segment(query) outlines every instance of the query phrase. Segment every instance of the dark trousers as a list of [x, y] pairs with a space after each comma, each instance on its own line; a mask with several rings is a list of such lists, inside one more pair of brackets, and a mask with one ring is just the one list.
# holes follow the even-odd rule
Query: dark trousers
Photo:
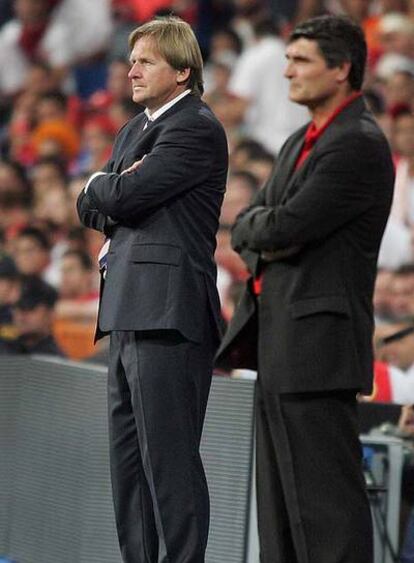
[[206, 480], [199, 452], [201, 435], [211, 381], [213, 349], [206, 333], [206, 340], [202, 345], [186, 341], [177, 331], [149, 331], [145, 333], [127, 331], [111, 332], [108, 396], [111, 476], [117, 529], [122, 556], [125, 563], [203, 563], [209, 527], [209, 498]]
[[259, 376], [256, 395], [257, 435], [257, 481], [258, 519], [261, 563], [372, 563], [373, 559], [371, 515], [362, 470], [361, 447], [358, 436], [358, 426], [355, 393], [351, 391], [287, 394], [278, 395], [264, 388]]

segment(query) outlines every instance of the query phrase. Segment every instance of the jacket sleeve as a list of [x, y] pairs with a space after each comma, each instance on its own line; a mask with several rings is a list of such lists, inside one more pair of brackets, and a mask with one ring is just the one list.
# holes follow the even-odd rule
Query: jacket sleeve
[[265, 200], [265, 191], [266, 187], [263, 187], [255, 196], [251, 205], [241, 212], [236, 219], [236, 221], [232, 229], [232, 239], [231, 243], [234, 250], [239, 253], [246, 265], [249, 271], [254, 275], [257, 273], [260, 259], [260, 253], [249, 249], [246, 244], [247, 236], [246, 227], [248, 224], [242, 219], [251, 212], [251, 210], [263, 205]]
[[210, 173], [217, 142], [216, 136], [219, 129], [208, 119], [189, 119], [185, 120], [174, 128], [164, 131], [140, 167], [131, 173], [125, 174], [110, 173], [96, 178], [87, 190], [95, 210], [120, 222], [136, 222], [172, 199], [204, 182]]
[[[331, 233], [364, 212], [373, 204], [378, 193], [377, 187], [382, 185], [389, 179], [392, 186], [392, 168], [390, 160], [382, 150], [378, 150], [378, 140], [366, 138], [354, 139], [347, 143], [343, 140], [320, 155], [314, 164], [314, 168], [296, 192], [282, 204], [275, 206], [267, 206], [261, 199], [241, 216], [234, 227], [233, 242], [239, 252], [244, 248], [255, 251], [274, 251], [296, 246], [301, 247], [325, 238]], [[349, 147], [345, 152], [343, 146]]]
[[[86, 192], [84, 187], [80, 193], [77, 200], [77, 210], [79, 218], [82, 224], [87, 227], [108, 234], [109, 229], [115, 223], [107, 216], [98, 210], [89, 194], [89, 187]], [[114, 165], [114, 155], [120, 140], [126, 131], [127, 124], [125, 124], [118, 133], [111, 157], [101, 171], [105, 174], [111, 173]]]

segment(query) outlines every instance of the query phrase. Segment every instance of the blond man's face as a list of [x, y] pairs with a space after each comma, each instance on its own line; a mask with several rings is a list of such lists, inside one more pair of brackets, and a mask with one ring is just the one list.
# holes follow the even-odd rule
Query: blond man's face
[[162, 56], [158, 50], [153, 38], [143, 36], [137, 40], [131, 52], [130, 57], [131, 66], [128, 76], [131, 82], [132, 88], [132, 95], [133, 101], [144, 106], [153, 112], [158, 109], [181, 93], [185, 88], [184, 84], [189, 75], [190, 69], [180, 70], [175, 70]]

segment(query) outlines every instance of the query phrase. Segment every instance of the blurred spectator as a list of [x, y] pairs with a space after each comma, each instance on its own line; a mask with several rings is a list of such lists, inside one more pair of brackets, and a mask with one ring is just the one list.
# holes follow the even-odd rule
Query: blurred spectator
[[32, 198], [30, 181], [29, 182], [24, 168], [16, 162], [8, 160], [0, 161], [0, 226], [6, 233], [27, 223], [30, 216], [30, 207]]
[[80, 226], [75, 226], [70, 229], [67, 236], [68, 250], [72, 250], [79, 251], [77, 250], [85, 251], [87, 248], [87, 242], [86, 231], [85, 227], [78, 225]]
[[293, 20], [293, 25], [312, 17], [329, 14], [328, 4], [327, 0], [298, 0], [297, 3], [298, 4], [297, 9], [295, 16]]
[[[32, 188], [27, 176], [25, 168], [17, 162], [10, 160], [0, 160], [0, 198], [18, 194], [22, 196], [30, 203]], [[0, 206], [1, 204], [1, 198], [0, 200]]]
[[238, 214], [250, 204], [252, 198], [259, 188], [258, 182], [255, 176], [251, 173], [247, 171], [237, 171], [230, 173], [228, 178], [226, 191], [221, 211], [220, 220], [220, 225], [229, 226], [233, 225]]
[[30, 276], [35, 275], [41, 277], [47, 281], [50, 279], [50, 267], [51, 263], [50, 250], [50, 242], [42, 230], [34, 227], [26, 227], [22, 229], [10, 243], [10, 247], [18, 269], [20, 273], [26, 276]]
[[269, 177], [272, 170], [275, 164], [276, 160], [275, 156], [264, 148], [262, 144], [247, 138], [245, 138], [238, 141], [232, 148], [230, 155], [230, 170], [234, 172], [243, 171], [248, 171], [254, 175], [260, 187], [262, 187]]
[[229, 81], [234, 64], [236, 60], [236, 56], [232, 53], [228, 52], [224, 52], [215, 56], [210, 63], [210, 80], [211, 84], [208, 92], [203, 97], [204, 101], [208, 104], [225, 128], [228, 136], [236, 136], [239, 120], [232, 110], [235, 99], [233, 95], [228, 90]]
[[369, 88], [364, 90], [364, 94], [365, 100], [374, 117], [388, 139], [390, 139], [391, 135], [391, 116], [387, 110], [385, 102], [384, 97], [380, 92], [373, 88]]
[[411, 262], [414, 258], [412, 239], [410, 229], [399, 220], [391, 217], [388, 220], [381, 244], [378, 260], [378, 267], [395, 270], [407, 263]]
[[33, 209], [33, 219], [51, 223], [56, 227], [60, 228], [64, 231], [70, 222], [69, 201], [70, 201], [68, 193], [64, 186], [55, 185], [50, 187], [47, 191], [37, 195], [35, 197]]
[[277, 31], [273, 23], [268, 20], [256, 25], [255, 30], [255, 43], [242, 54], [235, 68], [229, 84], [229, 90], [236, 98], [232, 105], [232, 119], [243, 124], [246, 135], [261, 143], [272, 153], [276, 154], [288, 136], [299, 127], [309, 120], [308, 112], [305, 108], [294, 103], [289, 100], [289, 87], [288, 82], [284, 77], [286, 63], [284, 42], [277, 36]]
[[74, 128], [65, 120], [42, 121], [34, 130], [31, 137], [35, 158], [53, 157], [64, 160], [69, 162], [73, 160], [78, 154], [80, 146], [80, 139], [78, 134]]
[[[412, 374], [414, 378], [414, 324], [409, 321], [402, 322], [394, 321], [382, 326], [376, 332], [376, 355], [377, 359], [390, 364], [406, 372], [412, 370]], [[413, 398], [414, 396], [414, 379], [413, 378], [412, 388]]]
[[54, 308], [57, 298], [57, 292], [48, 284], [39, 278], [34, 276], [23, 279], [20, 296], [13, 307], [13, 320], [17, 335], [15, 339], [2, 340], [0, 349], [0, 353], [19, 354], [43, 354], [59, 356], [64, 355], [58, 346], [52, 334], [52, 330], [54, 315]]
[[111, 105], [108, 110], [108, 114], [112, 121], [115, 130], [118, 131], [127, 121], [131, 119], [141, 111], [143, 111], [143, 107], [137, 106], [133, 100], [124, 98], [123, 100], [114, 101]]
[[108, 66], [106, 85], [105, 89], [97, 91], [89, 98], [88, 103], [89, 109], [101, 113], [109, 110], [112, 104], [126, 99], [130, 99], [131, 95], [131, 86], [128, 78], [129, 64], [127, 59], [117, 59], [110, 62]]
[[211, 40], [210, 53], [209, 58], [204, 66], [203, 74], [204, 82], [204, 90], [207, 95], [217, 87], [216, 65], [221, 63], [225, 65], [229, 71], [242, 52], [243, 46], [240, 38], [236, 32], [230, 28], [219, 28], [213, 32]]
[[59, 91], [60, 89], [60, 82], [49, 63], [39, 60], [34, 60], [30, 65], [28, 69], [23, 87], [25, 92], [29, 92], [38, 96], [41, 96], [50, 92]]
[[235, 11], [232, 21], [232, 26], [242, 40], [244, 47], [249, 47], [255, 42], [255, 33], [254, 29], [257, 24], [265, 20], [273, 21], [271, 15], [269, 4], [266, 0], [233, 0]]
[[172, 7], [174, 1], [172, 0], [112, 0], [113, 7], [118, 10], [122, 10], [132, 19], [137, 22], [143, 22], [152, 18], [156, 13], [156, 12], [162, 8]]
[[34, 161], [33, 150], [31, 143], [31, 133], [34, 123], [37, 100], [37, 96], [29, 91], [24, 91], [16, 99], [13, 106], [7, 126], [3, 129], [4, 135], [0, 140], [2, 153], [24, 165], [29, 167]]
[[365, 22], [369, 17], [371, 13], [370, 9], [372, 4], [372, 0], [340, 0], [339, 4], [343, 13], [350, 17], [356, 22], [363, 27]]
[[37, 124], [58, 120], [68, 120], [68, 98], [59, 90], [45, 92], [39, 96], [36, 106], [36, 114], [35, 118]]
[[388, 13], [381, 18], [378, 28], [380, 43], [382, 48], [385, 53], [396, 53], [410, 58], [414, 58], [414, 21], [411, 21], [404, 13]]
[[402, 55], [394, 53], [388, 53], [383, 55], [375, 68], [375, 75], [378, 80], [386, 82], [394, 73], [399, 72], [414, 74], [414, 61], [412, 58]]
[[59, 298], [56, 308], [56, 316], [61, 319], [64, 318], [93, 321], [96, 317], [99, 295], [97, 288], [96, 278], [98, 277], [96, 269], [89, 255], [83, 250], [69, 250], [62, 256], [61, 273], [61, 280], [59, 290]]
[[314, 16], [320, 15], [325, 12], [325, 4], [324, 0], [270, 0], [270, 7], [273, 15], [277, 21], [281, 21], [287, 28], [286, 32], [298, 23]]
[[108, 116], [104, 115], [98, 115], [88, 119], [83, 126], [82, 137], [82, 149], [74, 166], [76, 174], [88, 174], [100, 170], [106, 163], [109, 159], [112, 151], [112, 147], [116, 131], [114, 124]]
[[[59, 77], [65, 76], [70, 66], [76, 64], [86, 57], [90, 57], [103, 50], [110, 36], [111, 30], [110, 9], [109, 0], [14, 0], [15, 18], [4, 25], [0, 32], [0, 94], [11, 96], [21, 90], [31, 61], [40, 58], [50, 64]], [[89, 22], [93, 16], [93, 27]]]
[[262, 156], [268, 153], [261, 143], [250, 138], [245, 137], [239, 140], [232, 148], [230, 156], [230, 169], [233, 171], [245, 170], [249, 168], [249, 164], [253, 161], [262, 158]]
[[384, 93], [387, 106], [392, 109], [398, 108], [398, 106], [405, 106], [414, 108], [413, 102], [414, 98], [414, 60], [413, 62], [411, 70], [398, 70], [391, 72], [385, 82]]
[[71, 122], [68, 110], [68, 100], [66, 96], [58, 91], [44, 93], [39, 99], [36, 106], [36, 113], [35, 126], [32, 131], [30, 139], [32, 144], [32, 150], [34, 159], [38, 159], [44, 157], [54, 157], [69, 162], [77, 156], [80, 146], [80, 139], [79, 134], [73, 123]]
[[52, 156], [53, 157], [45, 157], [38, 160], [34, 164], [31, 169], [30, 175], [32, 183], [33, 191], [35, 197], [38, 197], [42, 195], [47, 195], [48, 191], [55, 188], [67, 189], [68, 178], [65, 163], [61, 160]]
[[11, 19], [12, 19], [13, 14], [12, 5], [12, 0], [0, 0], [0, 28], [5, 23]]
[[21, 278], [14, 261], [10, 256], [2, 252], [0, 255], [0, 338], [12, 338], [15, 334], [14, 328], [12, 325], [12, 306], [17, 300], [20, 294]]
[[246, 163], [246, 168], [256, 179], [258, 183], [259, 187], [263, 187], [270, 175], [276, 162], [276, 157], [272, 154], [264, 149], [263, 151], [248, 159]]
[[242, 41], [236, 31], [230, 27], [220, 28], [215, 30], [212, 35], [210, 49], [210, 59], [214, 60], [225, 53], [229, 53], [233, 55], [238, 56], [242, 53], [243, 47]]
[[379, 268], [377, 272], [374, 293], [373, 302], [375, 314], [375, 318], [376, 326], [390, 320], [391, 312], [391, 286], [393, 274], [391, 270], [383, 268]]
[[412, 322], [392, 322], [377, 328], [375, 334], [376, 361], [374, 367], [374, 390], [372, 396], [368, 399], [379, 402], [390, 402], [403, 405], [414, 403], [414, 326]]
[[392, 317], [396, 319], [405, 319], [405, 318], [414, 316], [414, 264], [410, 263], [400, 267], [395, 271], [391, 281], [390, 294], [390, 309]]
[[396, 175], [394, 199], [391, 213], [392, 217], [404, 224], [413, 227], [414, 225], [414, 114], [413, 109], [407, 106], [402, 106], [400, 110], [396, 112], [393, 121], [393, 146], [397, 154], [401, 156], [396, 168]]

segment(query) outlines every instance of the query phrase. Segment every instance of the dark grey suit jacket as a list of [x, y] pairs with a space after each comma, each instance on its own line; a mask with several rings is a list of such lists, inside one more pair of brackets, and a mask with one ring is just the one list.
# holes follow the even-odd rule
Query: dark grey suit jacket
[[[267, 384], [276, 392], [297, 392], [355, 388], [370, 389], [372, 382], [372, 336], [373, 322], [372, 299], [378, 252], [391, 204], [394, 179], [394, 171], [388, 143], [361, 98], [357, 98], [339, 114], [317, 142], [305, 163], [296, 171], [295, 164], [302, 148], [306, 126], [291, 136], [282, 149], [274, 173], [251, 207], [240, 215], [233, 230], [233, 246], [244, 258], [253, 274], [257, 274], [263, 265], [263, 285], [257, 308], [250, 280], [219, 350], [216, 363], [223, 366], [258, 368]], [[261, 251], [280, 251], [280, 258], [264, 266], [260, 259]]]
[[[190, 94], [179, 101], [144, 130], [145, 114], [138, 114], [118, 133], [111, 158], [103, 172], [109, 172], [93, 180], [86, 194], [82, 191], [78, 200], [78, 213], [83, 224], [104, 232], [111, 237], [106, 279], [102, 282], [97, 337], [112, 330], [149, 330], [170, 329], [179, 330], [187, 339], [200, 342], [206, 317], [209, 313], [218, 334], [220, 323], [220, 309], [216, 286], [216, 267], [213, 259], [218, 219], [225, 188], [228, 162], [226, 138], [222, 127], [208, 107], [197, 97]], [[122, 171], [147, 154], [141, 167], [133, 173], [121, 175]]]

